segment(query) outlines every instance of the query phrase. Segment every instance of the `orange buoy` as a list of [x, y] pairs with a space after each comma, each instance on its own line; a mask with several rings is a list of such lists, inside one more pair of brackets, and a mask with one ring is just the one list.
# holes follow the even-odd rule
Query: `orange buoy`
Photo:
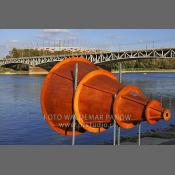
[[96, 70], [89, 73], [82, 79], [77, 88], [76, 91], [74, 99], [74, 110], [77, 120], [79, 123], [84, 129], [94, 133], [101, 132], [107, 129], [113, 122], [112, 117], [113, 113], [112, 109], [114, 98], [115, 93], [120, 90], [123, 86], [124, 85], [120, 84], [116, 77], [111, 73], [107, 71], [100, 69], [101, 70]]
[[77, 88], [74, 99], [74, 111], [76, 116], [79, 123], [84, 129], [95, 133], [105, 131], [108, 127], [112, 125], [114, 117], [119, 126], [126, 129], [134, 127], [139, 122], [147, 120], [151, 124], [155, 124], [158, 120], [163, 119], [167, 121], [170, 119], [170, 111], [163, 108], [158, 100], [151, 100], [147, 98], [144, 94], [138, 87], [129, 85], [127, 86], [119, 82], [117, 78], [111, 73], [107, 71], [103, 70], [96, 70], [89, 73], [82, 79]]
[[[161, 103], [156, 99], [151, 100], [147, 97], [144, 94], [138, 87], [129, 85], [126, 86], [118, 81], [118, 79], [111, 73], [103, 69], [99, 69], [92, 63], [83, 58], [72, 57], [57, 64], [49, 73], [43, 83], [41, 94], [41, 106], [43, 115], [51, 128], [59, 133], [66, 135], [73, 135], [72, 128], [73, 116], [75, 113], [76, 119], [75, 134], [78, 135], [87, 131], [95, 133], [102, 132], [109, 128], [115, 120], [120, 127], [125, 128], [133, 128], [136, 124], [146, 120], [149, 124], [153, 124], [162, 119], [166, 121], [170, 121], [170, 110], [162, 107]], [[78, 85], [76, 89], [74, 89], [75, 75], [75, 66], [78, 62]]]
[[119, 126], [123, 128], [132, 128], [138, 123], [146, 120], [150, 124], [154, 124], [161, 119], [165, 119], [163, 120], [168, 121], [170, 120], [170, 110], [163, 108], [159, 101], [154, 99], [152, 100], [148, 99], [140, 89], [134, 86], [126, 86], [118, 93], [114, 102], [113, 108], [114, 116]]
[[[66, 59], [55, 65], [48, 74], [44, 81], [42, 86], [41, 97], [41, 107], [43, 115], [44, 115], [45, 119], [51, 128], [57, 132], [66, 135], [72, 135], [72, 127], [73, 113], [74, 115], [73, 108], [74, 86], [74, 78], [75, 64], [78, 63], [78, 84], [82, 78], [88, 73], [94, 70], [98, 69], [94, 64], [83, 58], [80, 58], [74, 57], [72, 58]], [[76, 130], [75, 134], [78, 135], [86, 131], [76, 122], [76, 127], [75, 125]]]
[[170, 119], [170, 110], [168, 109], [163, 108], [161, 104], [158, 100], [151, 100], [148, 104], [146, 109], [145, 112], [145, 116], [149, 124], [156, 124], [158, 120], [163, 119], [166, 121], [169, 121]]
[[123, 128], [132, 128], [139, 122], [143, 120], [143, 114], [144, 108], [148, 101], [149, 101], [148, 99], [141, 90], [137, 87], [128, 85], [129, 86], [125, 86], [117, 95], [114, 102], [113, 109], [115, 119], [119, 126]]

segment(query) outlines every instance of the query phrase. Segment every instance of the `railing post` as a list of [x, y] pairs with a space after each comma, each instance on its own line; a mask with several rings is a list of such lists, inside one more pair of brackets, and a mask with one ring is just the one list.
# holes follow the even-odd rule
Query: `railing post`
[[118, 126], [118, 147], [120, 144], [120, 126]]
[[119, 62], [119, 78], [120, 84], [122, 81], [122, 64], [123, 63]]
[[169, 105], [169, 109], [171, 109], [171, 96], [168, 97]]
[[[74, 83], [74, 95], [77, 87], [78, 81], [78, 63], [75, 64], [75, 68]], [[76, 117], [74, 113], [73, 117], [73, 121], [72, 132], [73, 132], [72, 137], [72, 145], [75, 145], [75, 133], [76, 121]]]
[[116, 145], [116, 122], [114, 117], [113, 120], [114, 124], [113, 131], [113, 145]]
[[[122, 64], [123, 63], [119, 62], [119, 78], [120, 84], [122, 81]], [[120, 145], [120, 126], [118, 126], [118, 145]]]
[[[116, 145], [116, 125], [115, 116], [113, 116], [113, 145]], [[116, 93], [113, 97], [113, 103], [116, 97]]]
[[142, 145], [141, 144], [141, 121], [138, 126], [138, 146]]
[[160, 99], [161, 105], [163, 105], [163, 98], [161, 94]]

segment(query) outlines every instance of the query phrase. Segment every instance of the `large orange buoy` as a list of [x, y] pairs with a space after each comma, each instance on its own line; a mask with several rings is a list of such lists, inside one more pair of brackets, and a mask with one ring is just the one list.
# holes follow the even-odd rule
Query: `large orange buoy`
[[[167, 122], [170, 118], [170, 110], [162, 107], [161, 103], [156, 99], [151, 100], [147, 97], [144, 94], [138, 87], [129, 85], [126, 86], [118, 81], [118, 79], [111, 73], [103, 69], [99, 69], [92, 63], [86, 60], [87, 59], [73, 57], [65, 60], [58, 64], [50, 71], [45, 80], [42, 87], [41, 102], [42, 111], [48, 124], [56, 131], [65, 135], [72, 135], [72, 117], [74, 113], [76, 117], [76, 130], [75, 134], [78, 135], [87, 131], [85, 130], [96, 133], [104, 131], [112, 125], [115, 120], [120, 127], [125, 128], [133, 128], [136, 124], [146, 120], [150, 124], [154, 124], [163, 118]], [[74, 87], [75, 64], [78, 63], [78, 85], [75, 91]]]
[[[47, 122], [53, 130], [57, 131], [59, 133], [66, 135], [72, 135], [72, 127], [73, 113], [74, 115], [73, 108], [74, 86], [74, 80], [75, 64], [78, 63], [78, 84], [82, 78], [88, 73], [94, 70], [98, 69], [94, 64], [85, 59], [81, 58], [75, 58], [77, 57], [73, 58], [69, 58], [55, 65], [48, 74], [44, 81], [42, 86], [41, 97], [41, 104], [42, 112]], [[74, 134], [78, 135], [86, 131], [76, 122], [76, 133]]]
[[92, 71], [85, 76], [79, 84], [76, 91], [74, 99], [74, 109], [76, 117], [81, 126], [85, 129], [91, 132], [101, 132], [108, 128], [113, 122], [112, 117], [113, 117], [113, 113], [112, 108], [115, 96], [114, 96], [123, 86], [112, 73], [109, 72], [101, 69], [101, 70]]
[[161, 105], [159, 101], [155, 100], [149, 100], [139, 88], [131, 85], [126, 86], [118, 81], [116, 77], [111, 73], [107, 71], [103, 70], [96, 70], [87, 74], [82, 80], [79, 84], [76, 91], [74, 99], [74, 108], [75, 114], [80, 125], [85, 129], [91, 132], [101, 132], [105, 130], [110, 125], [113, 123], [113, 118], [116, 120], [117, 124], [123, 128], [132, 128], [138, 123], [142, 121], [147, 120], [151, 124], [155, 124], [159, 119], [170, 120], [170, 113], [168, 109], [164, 109]]

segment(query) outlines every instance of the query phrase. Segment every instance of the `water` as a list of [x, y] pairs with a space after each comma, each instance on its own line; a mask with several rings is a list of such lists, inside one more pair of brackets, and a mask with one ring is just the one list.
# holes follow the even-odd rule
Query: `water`
[[[63, 136], [58, 134], [52, 130], [50, 128], [44, 120], [41, 113], [40, 106], [40, 90], [41, 86], [44, 76], [18, 75], [0, 75], [0, 144], [23, 144], [27, 145], [32, 144], [71, 144], [71, 136]], [[169, 96], [171, 96], [171, 102], [172, 118], [170, 122], [166, 123], [163, 121], [159, 121], [156, 125], [152, 126], [149, 125], [145, 122], [142, 123], [142, 131], [166, 127], [170, 127], [168, 126], [175, 123], [174, 114], [175, 116], [175, 73], [149, 73], [145, 74], [141, 73], [127, 73], [123, 75], [123, 82], [126, 84], [130, 84], [139, 86], [147, 95], [152, 96], [158, 96], [159, 94], [163, 95], [163, 100], [164, 104], [168, 107], [169, 103], [168, 102]], [[110, 142], [113, 138], [113, 128], [111, 128], [106, 131], [100, 134], [89, 133], [89, 132], [76, 137], [76, 144], [103, 144], [106, 142]], [[138, 126], [133, 129], [125, 130], [121, 128], [121, 135], [125, 136], [129, 136], [137, 134]]]

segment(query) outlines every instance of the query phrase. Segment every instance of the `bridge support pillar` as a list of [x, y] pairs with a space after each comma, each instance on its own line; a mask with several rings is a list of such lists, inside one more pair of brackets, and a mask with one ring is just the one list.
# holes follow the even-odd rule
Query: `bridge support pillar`
[[119, 62], [119, 78], [120, 84], [122, 81], [122, 64], [123, 63]]
[[41, 67], [33, 66], [32, 68], [30, 65], [29, 70], [29, 74], [48, 74], [48, 71], [45, 69]]

